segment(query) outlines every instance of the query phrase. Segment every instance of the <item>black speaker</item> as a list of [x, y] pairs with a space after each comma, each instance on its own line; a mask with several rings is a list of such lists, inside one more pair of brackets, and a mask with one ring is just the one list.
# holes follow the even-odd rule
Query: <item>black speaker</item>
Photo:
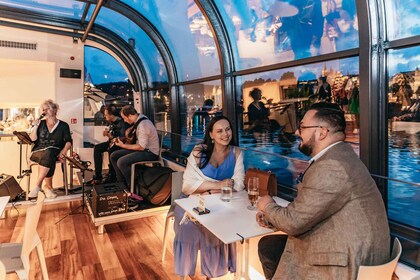
[[10, 196], [10, 201], [14, 199], [23, 192], [23, 190], [13, 176], [4, 174], [0, 174], [0, 196]]
[[81, 70], [73, 69], [68, 69], [60, 68], [60, 77], [67, 78], [71, 78], [80, 79], [81, 77]]
[[123, 213], [126, 213], [128, 209], [128, 205], [127, 198], [128, 200], [128, 195], [123, 185], [119, 184], [110, 183], [108, 184], [101, 184], [93, 186], [91, 206], [94, 217], [100, 217]]

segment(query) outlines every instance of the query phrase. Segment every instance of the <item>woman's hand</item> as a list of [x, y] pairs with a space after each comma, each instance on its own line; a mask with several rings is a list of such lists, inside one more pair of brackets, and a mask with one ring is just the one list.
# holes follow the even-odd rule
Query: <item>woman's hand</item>
[[64, 163], [65, 158], [65, 154], [61, 151], [57, 158], [58, 158], [58, 160], [62, 163]]
[[41, 119], [38, 119], [34, 121], [32, 125], [38, 127], [41, 121]]

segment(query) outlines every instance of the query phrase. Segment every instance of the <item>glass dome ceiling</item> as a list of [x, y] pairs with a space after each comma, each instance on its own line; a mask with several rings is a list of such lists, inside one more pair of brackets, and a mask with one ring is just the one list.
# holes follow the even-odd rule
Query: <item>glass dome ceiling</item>
[[150, 38], [139, 26], [129, 19], [118, 13], [105, 7], [102, 7], [100, 12], [97, 17], [95, 23], [115, 32], [118, 35], [125, 41], [127, 42], [131, 41], [132, 47], [134, 44], [134, 49], [145, 67], [150, 88], [153, 82], [168, 82], [168, 78], [165, 66], [162, 57], [158, 51], [157, 48]]
[[0, 5], [6, 5], [13, 8], [21, 9], [34, 12], [43, 13], [58, 17], [64, 17], [76, 19], [80, 19], [87, 4], [79, 1], [67, 0], [53, 1], [55, 0], [40, 0], [36, 1], [28, 0], [0, 0]]
[[[80, 1], [64, 0], [60, 1], [50, 0], [0, 0], [0, 4], [14, 11], [19, 11], [22, 15], [30, 13], [66, 20], [72, 19], [74, 25], [74, 20], [80, 21], [80, 32], [85, 32], [87, 26], [93, 18], [94, 26], [104, 27], [118, 35], [122, 40], [134, 42], [134, 49], [144, 67], [148, 81], [148, 86], [152, 88], [154, 83], [167, 83], [169, 79], [167, 70], [170, 66], [162, 56], [162, 49], [156, 46], [156, 38], [162, 38], [162, 45], [168, 48], [169, 57], [174, 61], [172, 67], [176, 66], [176, 74], [177, 80], [172, 83], [197, 79], [221, 74], [219, 56], [213, 34], [206, 18], [193, 0], [169, 1], [165, 0], [143, 1], [130, 0], [116, 1]], [[137, 22], [127, 16], [133, 10], [150, 22], [158, 33], [154, 38], [139, 26]], [[97, 6], [101, 7], [98, 14], [92, 17]], [[89, 34], [95, 33], [94, 27], [88, 30]]]
[[160, 0], [149, 1], [123, 0], [123, 2], [133, 7], [140, 13], [146, 16], [149, 21], [157, 28], [174, 55], [175, 64], [177, 65], [179, 78], [183, 81], [220, 74], [219, 58], [212, 32], [203, 14], [193, 0], [180, 0], [176, 1]]
[[272, 0], [264, 1], [244, 0], [236, 1], [214, 0], [221, 14], [228, 31], [230, 39], [233, 43], [236, 54], [239, 58], [237, 68], [242, 69], [250, 68], [326, 54], [358, 47], [358, 29], [355, 0], [338, 1], [333, 5], [333, 1], [282, 1]]
[[[229, 71], [241, 70], [259, 67], [357, 48], [359, 44], [358, 23], [355, 0], [341, 1], [307, 1], [249, 0], [227, 1], [222, 0], [206, 1], [180, 0], [176, 1], [160, 0], [84, 1], [86, 2], [67, 0], [60, 1], [48, 0], [0, 0], [0, 4], [11, 8], [58, 17], [74, 19], [80, 21], [80, 33], [85, 31], [87, 23], [93, 20], [95, 26], [102, 26], [113, 32], [126, 42], [130, 39], [134, 44], [134, 49], [146, 72], [148, 86], [152, 87], [153, 83], [179, 83], [221, 75], [221, 59], [213, 26], [222, 26], [221, 31], [226, 31], [227, 47], [233, 57], [234, 65]], [[220, 19], [203, 14], [201, 5], [210, 5], [214, 6]], [[156, 34], [152, 34], [139, 25], [138, 18], [151, 25]], [[96, 6], [100, 7], [98, 15], [91, 18]], [[168, 71], [175, 73], [172, 82]], [[95, 33], [94, 28], [88, 32]]]

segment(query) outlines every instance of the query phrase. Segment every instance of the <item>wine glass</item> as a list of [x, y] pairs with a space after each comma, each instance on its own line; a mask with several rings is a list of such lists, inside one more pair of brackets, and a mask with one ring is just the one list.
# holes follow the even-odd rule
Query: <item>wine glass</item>
[[248, 181], [248, 197], [251, 204], [251, 205], [247, 207], [247, 209], [252, 210], [256, 210], [256, 209], [255, 205], [258, 199], [259, 193], [259, 178], [257, 177], [250, 177]]

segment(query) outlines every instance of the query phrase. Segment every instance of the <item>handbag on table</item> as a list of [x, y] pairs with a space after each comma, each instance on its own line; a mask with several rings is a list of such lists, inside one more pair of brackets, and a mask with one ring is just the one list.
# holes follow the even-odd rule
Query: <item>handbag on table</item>
[[257, 168], [250, 168], [246, 171], [245, 178], [245, 185], [246, 191], [248, 188], [248, 181], [250, 177], [258, 177], [259, 179], [259, 196], [269, 195], [272, 196], [277, 196], [277, 178], [275, 174], [270, 171], [267, 171], [261, 170]]

